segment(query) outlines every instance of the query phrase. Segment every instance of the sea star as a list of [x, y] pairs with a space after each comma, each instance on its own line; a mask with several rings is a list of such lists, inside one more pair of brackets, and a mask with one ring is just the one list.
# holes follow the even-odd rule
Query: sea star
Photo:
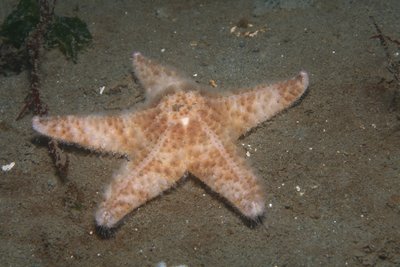
[[309, 84], [307, 72], [302, 71], [292, 79], [271, 85], [265, 84], [228, 93], [218, 94], [207, 89], [198, 87], [195, 83], [179, 74], [176, 70], [162, 66], [138, 53], [133, 53], [134, 72], [144, 88], [147, 101], [143, 107], [117, 115], [106, 115], [33, 117], [33, 128], [40, 133], [70, 143], [74, 143], [94, 150], [112, 152], [127, 155], [131, 160], [124, 164], [105, 191], [104, 198], [95, 215], [96, 225], [101, 229], [114, 229], [122, 218], [136, 208], [170, 188], [182, 177], [189, 173], [193, 174], [211, 189], [222, 196], [245, 217], [254, 220], [263, 215], [265, 210], [265, 197], [264, 186], [237, 150], [234, 142], [250, 129], [291, 105], [303, 95]]

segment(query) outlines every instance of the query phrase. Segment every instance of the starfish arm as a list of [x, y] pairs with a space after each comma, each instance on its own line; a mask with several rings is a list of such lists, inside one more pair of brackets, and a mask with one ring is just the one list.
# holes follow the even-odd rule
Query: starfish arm
[[139, 52], [135, 52], [133, 55], [133, 64], [134, 72], [137, 77], [142, 85], [145, 89], [147, 99], [151, 99], [155, 97], [160, 95], [160, 93], [165, 92], [179, 88], [181, 90], [185, 88], [189, 89], [197, 86], [188, 79], [182, 75], [178, 73], [175, 69], [163, 66], [152, 60], [145, 57]]
[[265, 192], [264, 187], [261, 182], [242, 158], [238, 156], [236, 149], [233, 143], [223, 143], [211, 129], [206, 126], [202, 126], [204, 133], [211, 142], [204, 144], [194, 144], [191, 153], [187, 153], [193, 157], [189, 159], [190, 164], [188, 170], [197, 177], [214, 191], [218, 193], [231, 203], [238, 211], [248, 218], [255, 220], [264, 214], [265, 208]]
[[270, 118], [279, 112], [287, 108], [297, 101], [304, 93], [308, 87], [309, 81], [308, 74], [302, 70], [298, 75], [290, 80], [271, 85], [259, 85], [255, 87], [242, 90], [232, 95], [215, 99], [211, 99], [209, 103], [216, 112], [225, 118], [224, 120], [233, 138], [235, 139], [260, 123]]
[[167, 130], [146, 156], [137, 158], [134, 162], [130, 162], [124, 165], [118, 174], [116, 174], [113, 180], [105, 192], [104, 196], [104, 200], [100, 205], [95, 216], [97, 226], [101, 228], [113, 228], [126, 215], [149, 200], [157, 196], [174, 185], [183, 175], [185, 171], [183, 156], [181, 152], [171, 140], [170, 132]]
[[152, 119], [155, 115], [155, 111], [149, 110], [132, 114], [127, 114], [116, 116], [104, 116], [100, 115], [84, 116], [65, 116], [43, 117], [35, 116], [32, 121], [33, 128], [40, 133], [53, 138], [69, 143], [74, 143], [90, 149], [125, 154], [129, 154], [136, 149], [143, 146], [146, 142], [145, 125], [146, 121]]

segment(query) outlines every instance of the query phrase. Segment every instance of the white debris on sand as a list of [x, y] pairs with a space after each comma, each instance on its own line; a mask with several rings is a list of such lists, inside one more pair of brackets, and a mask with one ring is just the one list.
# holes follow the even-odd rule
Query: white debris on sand
[[[168, 267], [167, 264], [163, 261], [162, 261], [158, 263], [157, 262], [156, 267]], [[189, 266], [184, 264], [180, 264], [178, 265], [174, 265], [170, 267], [187, 267]]]
[[15, 162], [12, 162], [8, 164], [2, 166], [2, 171], [6, 172], [11, 170], [15, 165]]

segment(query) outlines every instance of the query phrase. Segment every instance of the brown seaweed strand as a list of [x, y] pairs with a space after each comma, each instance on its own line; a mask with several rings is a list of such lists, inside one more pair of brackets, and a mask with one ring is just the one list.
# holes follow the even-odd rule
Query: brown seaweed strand
[[396, 110], [396, 109], [400, 95], [400, 62], [393, 60], [393, 59], [389, 51], [389, 48], [387, 40], [398, 45], [400, 44], [400, 42], [394, 39], [383, 34], [382, 30], [381, 29], [376, 22], [373, 16], [369, 16], [377, 32], [377, 35], [372, 36], [371, 38], [375, 38], [379, 39], [380, 43], [384, 50], [388, 63], [388, 68], [387, 66], [388, 71], [392, 74], [395, 81], [396, 81], [397, 87], [393, 94], [392, 99], [390, 105], [390, 110], [392, 111]]
[[[54, 0], [50, 6], [48, 0], [40, 0], [40, 21], [35, 29], [28, 38], [26, 46], [28, 51], [30, 68], [29, 79], [30, 77], [30, 92], [25, 99], [25, 104], [22, 109], [17, 118], [18, 121], [25, 113], [29, 109], [36, 115], [41, 116], [49, 114], [47, 105], [42, 102], [40, 96], [40, 90], [41, 86], [40, 79], [40, 69], [41, 49], [43, 46], [44, 37], [48, 27], [52, 21], [54, 16], [54, 11], [56, 0]], [[63, 154], [56, 139], [51, 139], [48, 144], [48, 150], [56, 169], [57, 173], [62, 180], [65, 181], [69, 163], [69, 159], [67, 154]]]

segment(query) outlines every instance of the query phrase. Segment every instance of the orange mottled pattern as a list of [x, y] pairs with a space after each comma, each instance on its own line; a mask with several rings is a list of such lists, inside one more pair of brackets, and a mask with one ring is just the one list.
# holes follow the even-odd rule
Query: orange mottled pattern
[[118, 115], [105, 115], [38, 117], [33, 117], [33, 128], [43, 134], [70, 143], [74, 143], [97, 151], [112, 152], [127, 155], [131, 161], [124, 163], [104, 192], [104, 199], [100, 204], [95, 216], [97, 225], [103, 227], [112, 228], [128, 213], [170, 188], [187, 173], [191, 173], [224, 198], [241, 214], [250, 219], [256, 219], [265, 212], [265, 185], [251, 168], [235, 145], [237, 137], [291, 105], [302, 96], [308, 86], [308, 76], [306, 72], [300, 72], [297, 76], [290, 80], [270, 85], [266, 84], [237, 90], [228, 95], [210, 94], [179, 74], [176, 70], [160, 65], [154, 61], [144, 57], [139, 53], [134, 53], [133, 60], [135, 73], [145, 89], [148, 102], [148, 107]]

